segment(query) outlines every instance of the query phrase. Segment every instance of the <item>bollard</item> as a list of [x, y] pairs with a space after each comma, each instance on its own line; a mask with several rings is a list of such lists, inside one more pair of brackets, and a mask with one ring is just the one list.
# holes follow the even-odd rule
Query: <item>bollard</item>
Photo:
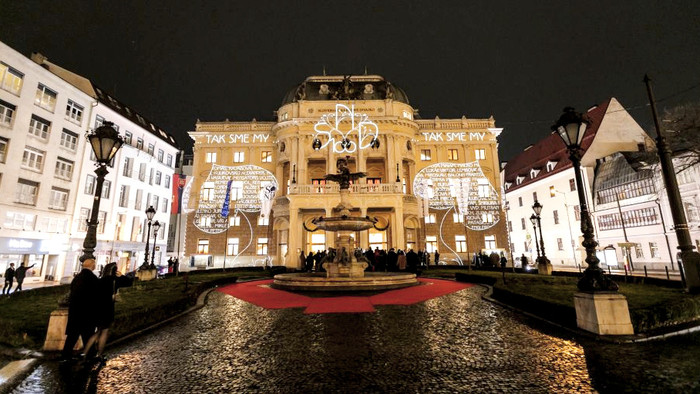
[[667, 279], [668, 280], [670, 281], [670, 276], [668, 268], [668, 266], [665, 266], [665, 268]]
[[628, 279], [628, 271], [626, 263], [624, 266], [625, 270], [625, 283], [627, 283]]

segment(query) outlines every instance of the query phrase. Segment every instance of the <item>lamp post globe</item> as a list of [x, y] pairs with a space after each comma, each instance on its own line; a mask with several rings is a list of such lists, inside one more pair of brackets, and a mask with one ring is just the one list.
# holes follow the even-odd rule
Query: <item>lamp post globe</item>
[[540, 201], [535, 201], [532, 207], [533, 211], [534, 211], [535, 215], [540, 216], [543, 206], [538, 202]]
[[150, 231], [152, 220], [156, 212], [153, 206], [148, 206], [150, 207], [146, 209], [145, 213], [148, 220], [147, 223], [147, 233], [145, 250], [144, 257], [144, 261], [139, 270], [146, 270], [150, 269], [149, 264], [149, 251]]
[[599, 266], [599, 260], [596, 256], [596, 248], [598, 244], [594, 236], [593, 228], [588, 209], [583, 187], [583, 182], [581, 174], [582, 143], [589, 121], [584, 115], [576, 111], [571, 107], [566, 107], [559, 119], [552, 127], [562, 139], [568, 151], [574, 169], [581, 216], [581, 230], [584, 238], [582, 245], [585, 249], [587, 267], [578, 283], [579, 290], [591, 292], [600, 291], [617, 291], [618, 285], [607, 277]]
[[153, 239], [154, 237], [153, 243], [153, 247], [151, 257], [150, 269], [155, 269], [154, 261], [156, 244], [156, 240], [158, 232], [161, 226], [159, 222], [159, 221], [156, 220], [153, 224]]
[[94, 199], [91, 214], [87, 224], [87, 231], [83, 246], [83, 253], [79, 259], [82, 262], [90, 259], [95, 260], [94, 252], [97, 242], [96, 237], [98, 221], [99, 208], [101, 200], [102, 190], [105, 177], [108, 173], [107, 166], [114, 157], [123, 144], [125, 142], [113, 126], [112, 122], [105, 121], [102, 125], [86, 136], [92, 148], [95, 155], [97, 168], [94, 170], [97, 176]]

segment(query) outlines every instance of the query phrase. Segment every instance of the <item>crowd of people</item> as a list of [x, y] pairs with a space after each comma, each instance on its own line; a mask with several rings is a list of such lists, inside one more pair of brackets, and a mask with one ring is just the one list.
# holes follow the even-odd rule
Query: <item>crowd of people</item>
[[13, 281], [16, 280], [17, 282], [14, 292], [22, 291], [22, 285], [26, 276], [26, 272], [34, 266], [34, 264], [27, 266], [23, 262], [18, 268], [14, 269], [15, 263], [11, 263], [4, 273], [5, 283], [1, 294], [10, 294], [13, 286]]
[[[416, 252], [411, 249], [405, 250], [390, 248], [389, 251], [375, 247], [374, 251], [371, 249], [363, 250], [359, 248], [354, 251], [355, 255], [358, 260], [366, 261], [368, 265], [365, 271], [372, 272], [400, 272], [404, 271], [417, 273], [419, 269], [427, 268], [431, 263], [431, 254], [422, 250]], [[305, 272], [324, 272], [323, 263], [327, 258], [328, 255], [334, 252], [333, 250], [320, 250], [315, 253], [310, 251], [307, 256], [302, 250], [299, 257], [300, 265]], [[439, 261], [440, 253], [436, 250], [433, 255], [435, 264]]]
[[115, 307], [115, 297], [119, 288], [129, 286], [133, 283], [133, 279], [126, 276], [122, 276], [117, 269], [117, 264], [113, 262], [105, 265], [102, 269], [99, 279], [94, 273], [96, 266], [95, 259], [86, 259], [82, 264], [82, 269], [71, 282], [68, 303], [68, 320], [66, 328], [66, 339], [62, 353], [62, 361], [68, 362], [73, 360], [75, 346], [79, 337], [82, 339], [83, 347], [81, 357], [86, 360], [93, 360], [104, 361], [103, 352], [109, 333], [109, 329], [114, 321]]

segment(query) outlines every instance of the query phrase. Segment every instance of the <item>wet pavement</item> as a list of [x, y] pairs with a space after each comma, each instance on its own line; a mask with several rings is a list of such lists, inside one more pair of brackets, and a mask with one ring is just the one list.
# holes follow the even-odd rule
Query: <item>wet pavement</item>
[[[605, 380], [592, 378], [590, 371], [607, 362], [610, 355], [617, 358], [618, 345], [603, 345], [596, 354], [584, 349], [591, 344], [584, 344], [535, 329], [537, 323], [481, 299], [483, 288], [477, 286], [410, 306], [380, 306], [372, 313], [308, 315], [301, 309], [266, 310], [219, 292], [211, 293], [207, 306], [168, 325], [125, 344], [109, 349], [107, 363], [102, 369], [64, 368], [53, 362], [44, 362], [16, 389], [16, 393], [61, 393], [84, 392], [117, 393], [324, 392], [475, 392], [580, 393], [606, 391], [614, 387], [616, 375], [607, 376], [608, 368], [603, 367], [600, 374]], [[638, 383], [623, 387], [636, 392], [644, 391], [643, 378]], [[700, 386], [682, 383], [678, 392], [700, 390]], [[635, 347], [636, 357], [648, 359], [643, 348]]]

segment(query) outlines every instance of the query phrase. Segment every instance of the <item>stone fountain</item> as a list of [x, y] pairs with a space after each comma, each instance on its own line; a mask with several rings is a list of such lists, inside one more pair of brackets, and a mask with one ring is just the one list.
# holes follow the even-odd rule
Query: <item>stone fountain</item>
[[377, 290], [399, 288], [418, 284], [415, 274], [407, 273], [365, 273], [368, 263], [361, 252], [356, 253], [352, 232], [363, 231], [374, 228], [383, 232], [389, 226], [379, 227], [377, 218], [355, 216], [351, 214], [352, 206], [349, 201], [349, 190], [350, 182], [366, 176], [363, 172], [350, 173], [348, 166], [348, 158], [338, 158], [336, 165], [338, 173], [325, 175], [326, 180], [339, 183], [340, 189], [340, 202], [333, 210], [333, 216], [329, 217], [320, 216], [312, 219], [311, 224], [315, 227], [309, 228], [304, 222], [304, 229], [312, 232], [320, 230], [338, 232], [336, 247], [330, 250], [322, 265], [327, 273], [300, 273], [275, 275], [272, 287], [296, 290], [341, 290], [345, 291], [354, 290]]

